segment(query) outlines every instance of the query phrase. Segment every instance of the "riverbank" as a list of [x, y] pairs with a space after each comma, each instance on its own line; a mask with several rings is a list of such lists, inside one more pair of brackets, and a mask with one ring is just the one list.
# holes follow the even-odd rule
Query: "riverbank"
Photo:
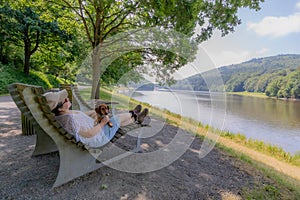
[[277, 100], [288, 101], [300, 101], [300, 99], [290, 98], [284, 98], [270, 97], [265, 94], [266, 93], [254, 92], [249, 92], [243, 91], [245, 92], [226, 92], [229, 94], [244, 96], [253, 97], [264, 98], [268, 98]]

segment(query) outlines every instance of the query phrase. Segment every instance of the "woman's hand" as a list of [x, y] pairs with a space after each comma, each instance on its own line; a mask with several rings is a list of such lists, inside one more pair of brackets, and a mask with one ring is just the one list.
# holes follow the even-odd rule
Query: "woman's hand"
[[103, 123], [104, 125], [108, 123], [110, 119], [109, 116], [104, 116], [100, 123]]

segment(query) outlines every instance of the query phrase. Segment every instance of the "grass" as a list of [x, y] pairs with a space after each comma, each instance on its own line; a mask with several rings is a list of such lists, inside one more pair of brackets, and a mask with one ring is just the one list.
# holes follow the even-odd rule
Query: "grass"
[[224, 137], [232, 140], [240, 144], [242, 144], [252, 149], [254, 149], [265, 154], [276, 158], [287, 163], [300, 167], [300, 153], [296, 153], [295, 155], [291, 155], [291, 154], [285, 151], [280, 147], [270, 144], [264, 142], [259, 140], [254, 140], [250, 138], [249, 139], [244, 135], [239, 133], [237, 134], [232, 133], [228, 131], [219, 131], [219, 134]]
[[8, 65], [4, 65], [0, 63], [0, 94], [5, 95], [9, 94], [8, 93], [7, 85], [18, 82], [19, 83], [23, 83], [42, 86], [45, 89], [57, 87], [61, 84], [65, 82], [64, 81], [50, 74], [45, 74], [41, 72], [31, 69], [29, 75], [27, 76], [24, 75], [23, 71], [22, 71], [14, 66]]
[[264, 183], [262, 188], [260, 183], [255, 183], [255, 185], [252, 189], [244, 188], [241, 195], [242, 195], [244, 199], [259, 199], [263, 200], [268, 199], [300, 199], [300, 190], [297, 188], [300, 188], [300, 184], [299, 181], [293, 179], [269, 167], [262, 163], [256, 161], [252, 159], [248, 156], [243, 153], [237, 152], [226, 146], [217, 143], [218, 148], [219, 148], [230, 154], [230, 155], [251, 165], [255, 168], [261, 171], [268, 178], [272, 179], [273, 185]]
[[255, 92], [249, 92], [245, 91], [243, 92], [227, 92], [228, 94], [232, 94], [244, 96], [256, 97], [263, 98], [269, 98], [265, 93]]

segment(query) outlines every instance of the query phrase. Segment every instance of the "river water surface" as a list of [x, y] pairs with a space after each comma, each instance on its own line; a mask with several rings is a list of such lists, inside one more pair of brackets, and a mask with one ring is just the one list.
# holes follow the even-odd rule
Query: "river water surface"
[[146, 102], [154, 106], [167, 109], [175, 113], [198, 120], [205, 125], [207, 124], [213, 127], [223, 130], [227, 130], [234, 133], [240, 133], [245, 135], [249, 138], [261, 140], [283, 148], [284, 150], [293, 154], [300, 151], [300, 101], [288, 101], [265, 98], [253, 97], [228, 94], [201, 92], [160, 91], [138, 91], [143, 95], [138, 95], [132, 94], [131, 97], [139, 101]]

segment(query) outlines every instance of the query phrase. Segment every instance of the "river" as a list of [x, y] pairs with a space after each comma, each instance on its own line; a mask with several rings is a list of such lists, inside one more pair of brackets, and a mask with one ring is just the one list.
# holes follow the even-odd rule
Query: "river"
[[139, 95], [131, 94], [130, 96], [135, 99], [142, 102], [146, 102], [154, 106], [167, 109], [182, 116], [189, 117], [199, 121], [205, 125], [207, 124], [213, 127], [223, 130], [227, 130], [233, 133], [240, 133], [247, 136], [247, 138], [257, 139], [281, 147], [286, 151], [292, 154], [300, 152], [300, 101], [288, 101], [265, 98], [253, 97], [230, 94], [210, 93], [206, 92], [160, 91], [138, 91]]

